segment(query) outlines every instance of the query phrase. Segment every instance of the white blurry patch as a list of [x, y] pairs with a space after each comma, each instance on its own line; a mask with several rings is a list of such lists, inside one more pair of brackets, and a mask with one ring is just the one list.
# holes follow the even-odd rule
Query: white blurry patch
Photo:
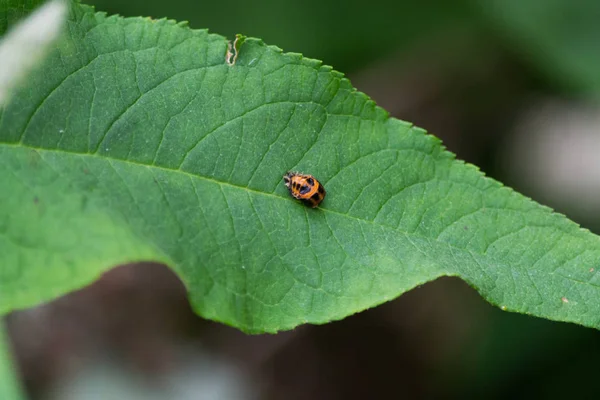
[[67, 7], [66, 2], [59, 0], [53, 0], [40, 7], [6, 33], [0, 41], [0, 106], [6, 102], [11, 91], [20, 80], [46, 55], [52, 44], [59, 36], [67, 15]]
[[600, 143], [600, 107], [575, 103], [555, 101], [546, 101], [535, 106], [524, 115], [518, 123], [505, 161], [508, 171], [517, 179], [522, 180], [525, 185], [532, 187], [546, 198], [561, 203], [574, 204], [583, 211], [592, 212], [600, 210]]
[[194, 346], [194, 348], [182, 348], [173, 361], [173, 365], [161, 374], [150, 377], [108, 358], [105, 354], [96, 358], [88, 358], [82, 363], [76, 375], [64, 377], [57, 386], [42, 398], [45, 400], [96, 400], [115, 399], [138, 400], [163, 400], [167, 399], [188, 400], [257, 400], [257, 391], [247, 376], [233, 364], [226, 359], [211, 355]]

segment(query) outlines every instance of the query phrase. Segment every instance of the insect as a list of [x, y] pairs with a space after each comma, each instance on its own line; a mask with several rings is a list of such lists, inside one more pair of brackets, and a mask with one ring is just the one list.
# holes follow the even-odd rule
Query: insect
[[311, 175], [302, 174], [288, 171], [283, 177], [285, 184], [294, 198], [301, 200], [304, 204], [313, 208], [317, 207], [323, 200], [326, 194], [326, 192], [322, 184], [315, 178]]

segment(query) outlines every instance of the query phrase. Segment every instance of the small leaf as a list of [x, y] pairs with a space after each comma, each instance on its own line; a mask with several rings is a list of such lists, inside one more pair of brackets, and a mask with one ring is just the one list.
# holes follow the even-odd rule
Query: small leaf
[[[479, 291], [488, 301], [505, 309], [600, 328], [598, 274], [600, 243], [597, 237], [563, 217], [484, 176], [474, 167], [456, 160], [434, 137], [407, 123], [392, 118], [365, 95], [356, 91], [342, 75], [316, 61], [268, 46], [256, 39], [245, 40], [234, 66], [227, 63], [227, 39], [169, 21], [113, 17], [93, 13], [88, 6], [73, 6], [68, 26], [69, 35], [29, 83], [0, 114], [0, 299], [1, 312], [34, 305], [85, 285], [116, 264], [153, 259], [170, 265], [186, 284], [193, 306], [201, 315], [252, 332], [273, 332], [306, 323], [326, 323], [392, 299], [408, 290], [440, 276], [459, 276]], [[288, 169], [314, 174], [327, 188], [327, 196], [319, 209], [309, 209], [290, 197], [281, 179]]]

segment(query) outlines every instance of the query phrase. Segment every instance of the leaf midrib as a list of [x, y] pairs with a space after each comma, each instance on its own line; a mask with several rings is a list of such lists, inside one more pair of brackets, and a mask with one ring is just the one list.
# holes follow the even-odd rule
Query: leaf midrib
[[[83, 153], [61, 149], [62, 150], [51, 149], [26, 145], [19, 143], [0, 143], [0, 146], [16, 147], [43, 152], [63, 153], [83, 157], [90, 157], [108, 161], [114, 161], [132, 165], [136, 167], [153, 168], [171, 173], [179, 173], [195, 179], [200, 179], [209, 182], [215, 183], [221, 186], [226, 186], [274, 198], [292, 203], [296, 201], [291, 198], [277, 195], [273, 192], [266, 192], [208, 177], [191, 173], [180, 169], [175, 169], [162, 166], [145, 164], [135, 161], [121, 159], [104, 155], [99, 155], [95, 153]], [[325, 212], [351, 219], [355, 221], [389, 229], [394, 231], [407, 237], [412, 237], [428, 241], [432, 241], [447, 246], [451, 249], [465, 252], [474, 255], [490, 257], [487, 253], [481, 253], [459, 247], [439, 239], [401, 230], [399, 228], [346, 214], [320, 205], [319, 209]], [[492, 258], [498, 264], [505, 265], [504, 263]], [[416, 251], [422, 252], [419, 248], [415, 246]], [[512, 211], [525, 212], [524, 210], [514, 210]], [[548, 228], [556, 228], [551, 226], [544, 226]]]
[[[93, 153], [83, 153], [66, 150], [58, 150], [32, 146], [21, 143], [0, 143], [0, 145], [10, 147], [16, 147], [43, 152], [65, 153], [82, 157], [90, 157], [108, 161], [114, 161], [131, 165], [135, 167], [153, 168], [171, 173], [177, 173], [182, 174], [191, 178], [198, 179], [217, 184], [221, 187], [226, 186], [293, 203], [295, 200], [287, 197], [257, 190], [246, 186], [242, 186], [208, 177], [191, 173], [180, 169], [175, 169], [162, 166], [152, 165], [142, 163]], [[485, 253], [480, 253], [472, 250], [459, 247], [447, 242], [435, 238], [417, 234], [413, 232], [409, 233], [396, 227], [353, 216], [324, 207], [318, 207], [321, 211], [346, 218], [361, 223], [367, 223], [371, 225], [386, 228], [405, 236], [410, 244], [420, 253], [428, 257], [410, 238], [412, 237], [426, 241], [431, 241], [447, 247], [449, 250], [462, 252], [470, 255], [474, 263], [482, 270], [485, 275], [489, 277], [485, 268], [476, 260], [475, 255], [485, 257], [491, 260], [496, 264], [505, 268], [510, 269], [517, 268], [529, 273], [529, 269], [517, 266], [512, 266]], [[461, 275], [456, 269], [453, 271], [443, 271], [443, 275], [448, 276], [458, 276], [466, 280], [470, 277]], [[565, 279], [578, 285], [584, 284], [594, 287], [599, 287], [589, 282], [584, 283], [575, 279], [562, 275]], [[547, 299], [540, 295], [543, 304]], [[524, 213], [528, 210], [512, 210]], [[543, 226], [549, 228], [556, 229], [556, 227], [550, 226]], [[571, 235], [571, 233], [562, 231], [562, 234], [566, 234]], [[361, 265], [366, 265], [356, 260], [354, 260]], [[508, 234], [513, 234], [517, 231], [513, 231]], [[474, 282], [469, 282], [477, 287]], [[496, 283], [490, 278], [490, 282]], [[555, 273], [551, 270], [550, 274]]]
[[[324, 207], [319, 207], [322, 212], [343, 217], [354, 221], [388, 229], [406, 237], [408, 242], [415, 250], [431, 260], [432, 258], [414, 243], [411, 238], [420, 239], [424, 241], [434, 242], [445, 247], [451, 252], [459, 252], [470, 256], [474, 264], [488, 279], [492, 286], [485, 289], [487, 301], [492, 301], [490, 294], [497, 285], [495, 280], [489, 275], [487, 269], [477, 260], [476, 256], [487, 258], [494, 264], [506, 270], [505, 274], [514, 269], [520, 270], [529, 275], [530, 270], [524, 266], [511, 265], [487, 254], [459, 247], [447, 242], [435, 238], [404, 231], [396, 227], [353, 216]], [[170, 173], [177, 173], [182, 174], [192, 179], [197, 179], [214, 183], [222, 187], [227, 186], [235, 189], [258, 194], [264, 196], [292, 203], [296, 201], [286, 196], [277, 195], [273, 192], [269, 193], [204, 176], [191, 173], [183, 170], [148, 164], [101, 155], [64, 150], [51, 149], [26, 145], [22, 143], [0, 143], [0, 146], [33, 150], [42, 153], [61, 153], [83, 157], [89, 157], [106, 161], [115, 161], [135, 167], [153, 168]], [[444, 269], [442, 265], [436, 276], [456, 276], [466, 281], [479, 291], [483, 284], [474, 280], [467, 274], [460, 272], [461, 268], [457, 265], [453, 268]], [[599, 286], [560, 274], [562, 278], [570, 282], [574, 285], [584, 285], [598, 290]], [[538, 288], [534, 285], [542, 302], [535, 307], [540, 307], [551, 300], [540, 293]], [[551, 229], [558, 229], [562, 234], [574, 237], [573, 232], [566, 232], [553, 226], [542, 226]], [[592, 324], [588, 324], [581, 320], [576, 318], [577, 322], [587, 326], [596, 327]], [[519, 311], [519, 306], [513, 309], [514, 305], [510, 309], [503, 305], [504, 310]], [[372, 267], [362, 262], [355, 260], [360, 266]], [[569, 259], [575, 259], [588, 250], [584, 250], [579, 254]], [[511, 210], [516, 212], [525, 213], [530, 210]], [[566, 264], [569, 260], [562, 260], [560, 266]], [[548, 271], [548, 274], [554, 274], [556, 271]], [[334, 233], [335, 240], [339, 242], [337, 238]], [[155, 246], [155, 242], [149, 245]], [[554, 318], [546, 316], [546, 318], [554, 319]], [[517, 232], [513, 231], [509, 235]]]

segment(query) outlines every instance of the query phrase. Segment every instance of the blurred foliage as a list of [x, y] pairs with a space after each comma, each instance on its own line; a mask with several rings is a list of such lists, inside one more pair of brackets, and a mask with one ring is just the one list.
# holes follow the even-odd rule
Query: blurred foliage
[[443, 370], [444, 382], [438, 387], [461, 396], [468, 392], [475, 397], [504, 399], [509, 398], [563, 398], [571, 396], [575, 393], [586, 398], [594, 398], [595, 388], [589, 385], [580, 385], [579, 382], [592, 381], [597, 373], [596, 361], [600, 355], [600, 335], [596, 330], [515, 314], [507, 314], [489, 307], [473, 342], [460, 349], [462, 356], [448, 361]]
[[0, 34], [4, 34], [7, 28], [23, 17], [40, 4], [43, 3], [43, 0], [0, 0]]
[[263, 39], [267, 44], [277, 45], [287, 52], [298, 52], [308, 57], [318, 59], [338, 70], [346, 72], [359, 68], [374, 60], [388, 57], [391, 53], [405, 50], [419, 38], [435, 36], [450, 29], [468, 29], [474, 19], [470, 17], [468, 4], [463, 0], [448, 2], [444, 0], [430, 0], [425, 3], [411, 1], [377, 0], [366, 3], [360, 0], [345, 1], [341, 7], [339, 2], [314, 0], [296, 1], [261, 0], [249, 2], [243, 1], [228, 2], [226, 6], [218, 2], [198, 2], [194, 0], [179, 0], [175, 3], [156, 0], [133, 0], [126, 2], [118, 0], [89, 0], [85, 3], [96, 5], [96, 9], [126, 16], [150, 16], [154, 18], [166, 17], [180, 21], [189, 21], [192, 28], [208, 28], [210, 32], [232, 37], [238, 33]]
[[476, 4], [483, 17], [489, 21], [492, 28], [505, 43], [505, 47], [513, 51], [531, 68], [544, 75], [551, 86], [580, 94], [598, 97], [600, 92], [600, 2], [595, 0], [570, 1], [566, 0], [477, 0]]
[[[443, 39], [450, 37], [456, 32], [466, 32], [473, 36], [489, 35], [508, 51], [512, 52], [536, 74], [542, 73], [548, 84], [558, 89], [587, 95], [600, 93], [600, 51], [597, 46], [600, 41], [600, 2], [589, 0], [574, 2], [565, 0], [458, 0], [451, 2], [442, 0], [416, 1], [375, 0], [367, 3], [359, 0], [345, 1], [342, 8], [337, 2], [313, 0], [300, 2], [268, 0], [227, 2], [227, 8], [217, 2], [199, 2], [192, 0], [179, 0], [175, 2], [135, 0], [124, 2], [117, 0], [87, 0], [100, 10], [127, 16], [147, 16], [189, 21], [193, 28], [208, 28], [212, 32], [232, 37], [237, 33], [258, 37], [287, 51], [302, 53], [309, 57], [319, 59], [341, 71], [349, 72], [395, 53], [408, 52], [424, 40], [433, 39], [429, 44], [443, 52], [448, 43]], [[466, 63], [477, 61], [475, 56]]]

